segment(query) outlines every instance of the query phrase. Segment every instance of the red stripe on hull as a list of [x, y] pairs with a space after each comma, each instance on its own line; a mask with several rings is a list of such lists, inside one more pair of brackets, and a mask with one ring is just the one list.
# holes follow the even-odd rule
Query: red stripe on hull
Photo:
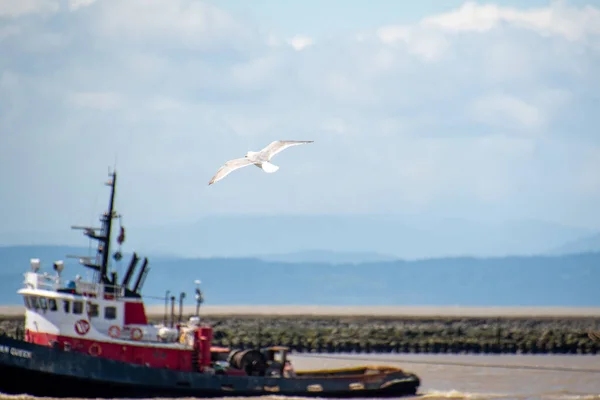
[[[160, 348], [161, 347], [147, 347], [131, 345], [125, 345], [118, 343], [100, 342], [92, 340], [80, 338], [75, 338], [26, 330], [26, 341], [33, 343], [47, 346], [51, 346], [53, 342], [57, 342], [60, 348], [65, 348], [65, 344], [70, 347], [70, 351], [84, 353], [113, 360], [120, 361], [157, 368], [165, 368], [182, 371], [193, 371], [192, 360], [193, 350]], [[210, 363], [209, 359], [206, 364]], [[201, 359], [200, 364], [203, 364]]]

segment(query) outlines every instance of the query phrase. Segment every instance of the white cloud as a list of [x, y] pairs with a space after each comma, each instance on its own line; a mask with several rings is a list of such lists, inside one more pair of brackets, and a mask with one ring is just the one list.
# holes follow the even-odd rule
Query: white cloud
[[0, 0], [0, 18], [4, 17], [15, 18], [30, 14], [48, 14], [53, 13], [59, 10], [60, 5], [58, 0]]
[[95, 26], [99, 34], [120, 40], [154, 40], [156, 45], [162, 42], [166, 47], [217, 48], [233, 36], [241, 43], [251, 40], [251, 32], [227, 13], [208, 2], [191, 0], [104, 0], [98, 4], [99, 11]]
[[[265, 34], [210, 4], [188, 0], [103, 0], [84, 10], [34, 25], [14, 20], [0, 44], [0, 84], [0, 129], [27, 133], [27, 139], [40, 148], [31, 150], [44, 166], [52, 151], [69, 151], [81, 167], [77, 180], [88, 182], [98, 169], [113, 163], [115, 150], [128, 155], [120, 164], [137, 188], [122, 196], [142, 219], [150, 215], [162, 223], [168, 218], [193, 219], [206, 212], [316, 212], [421, 211], [474, 212], [493, 205], [495, 215], [531, 215], [545, 217], [581, 203], [564, 194], [570, 190], [591, 198], [599, 195], [591, 156], [579, 157], [582, 148], [600, 149], [595, 97], [600, 89], [597, 73], [600, 60], [600, 48], [583, 39], [594, 37], [597, 10], [556, 4], [532, 10], [468, 3], [454, 11], [401, 26], [388, 26], [342, 37], [290, 37]], [[208, 193], [204, 183], [221, 163], [233, 155], [281, 138], [313, 138], [316, 145], [280, 159], [281, 173], [265, 177], [250, 168]], [[29, 164], [29, 181], [43, 182], [69, 168], [65, 161], [40, 170]], [[236, 193], [241, 190], [269, 190], [269, 200], [238, 202]], [[3, 193], [20, 193], [25, 198], [35, 198], [34, 190], [12, 182]], [[23, 137], [0, 138], [12, 142], [10, 149], [27, 149]], [[581, 223], [581, 217], [564, 217], [566, 223]], [[3, 162], [0, 158], [0, 172], [11, 170]], [[32, 220], [48, 218], [41, 210]], [[3, 205], [15, 201], [1, 196]]]
[[87, 7], [93, 4], [96, 0], [69, 0], [69, 8], [74, 11], [81, 8]]
[[299, 35], [298, 35], [288, 40], [288, 42], [295, 50], [299, 51], [304, 49], [309, 46], [313, 45], [313, 39], [307, 36]]
[[541, 8], [519, 9], [504, 7], [493, 4], [479, 4], [470, 0], [454, 11], [426, 18], [422, 21], [423, 25], [456, 32], [485, 32], [500, 27], [505, 23], [532, 30], [545, 35], [558, 35], [570, 40], [577, 40], [600, 34], [600, 10], [589, 6], [578, 8], [568, 7], [561, 2], [555, 1], [548, 7]]
[[183, 112], [191, 110], [189, 104], [167, 97], [159, 96], [153, 98], [148, 101], [148, 108], [152, 111], [175, 113]]
[[498, 134], [494, 134], [481, 137], [476, 140], [479, 151], [484, 153], [495, 152], [503, 157], [530, 156], [532, 151], [534, 151], [536, 142], [533, 138]]
[[138, 77], [143, 77], [149, 79], [155, 79], [169, 72], [169, 70], [172, 66], [171, 62], [165, 57], [150, 53], [150, 54], [137, 51], [129, 54], [127, 54], [125, 62], [129, 70], [134, 71]]
[[491, 94], [475, 100], [473, 106], [473, 110], [476, 119], [483, 121], [492, 126], [504, 127], [506, 121], [516, 123], [517, 127], [534, 128], [540, 127], [544, 122], [545, 117], [539, 108], [519, 98], [505, 94]]
[[113, 110], [121, 108], [124, 104], [124, 99], [120, 94], [111, 92], [77, 92], [79, 93], [74, 93], [69, 96], [69, 101], [76, 107], [93, 109], [101, 111]]
[[396, 26], [387, 26], [377, 30], [377, 35], [383, 43], [393, 45], [400, 43], [407, 45], [411, 52], [419, 55], [427, 60], [438, 60], [448, 50], [449, 44], [448, 40], [441, 34], [437, 32], [425, 30], [418, 27]]

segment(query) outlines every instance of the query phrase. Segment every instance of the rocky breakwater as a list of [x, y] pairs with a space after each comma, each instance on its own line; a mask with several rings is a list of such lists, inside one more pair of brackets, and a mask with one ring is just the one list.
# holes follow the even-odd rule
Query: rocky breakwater
[[[472, 353], [577, 354], [600, 354], [600, 317], [556, 318], [545, 317], [533, 318], [494, 318], [442, 317], [438, 318], [422, 317], [401, 318], [341, 317], [300, 317], [212, 316], [202, 319], [215, 327], [214, 344], [235, 348], [253, 348], [272, 345], [285, 345], [298, 352], [345, 353], [349, 352], [370, 353]], [[23, 318], [0, 318], [0, 334], [16, 337], [23, 337]], [[153, 318], [152, 322], [161, 323], [163, 318]]]

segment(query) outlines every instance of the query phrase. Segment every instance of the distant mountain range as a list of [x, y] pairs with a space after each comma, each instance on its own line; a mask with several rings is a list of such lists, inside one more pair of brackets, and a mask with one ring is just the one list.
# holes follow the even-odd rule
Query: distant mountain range
[[600, 252], [600, 233], [570, 241], [549, 251], [548, 254], [557, 255], [574, 254], [596, 252]]
[[[280, 254], [278, 261], [267, 261], [256, 258], [186, 258], [150, 257], [151, 270], [144, 289], [148, 304], [161, 304], [166, 289], [172, 293], [187, 292], [187, 302], [193, 303], [193, 280], [201, 278], [207, 304], [290, 305], [441, 305], [484, 306], [600, 306], [600, 298], [597, 287], [600, 282], [600, 252], [558, 256], [519, 256], [488, 258], [459, 257], [405, 261], [374, 260], [356, 263], [339, 262], [349, 254], [333, 261], [327, 252], [294, 253], [286, 260]], [[65, 254], [87, 255], [88, 248], [41, 246], [20, 246], [16, 247], [0, 247], [0, 304], [20, 304], [21, 300], [15, 292], [21, 287], [24, 273], [29, 267], [29, 258], [36, 257], [42, 260], [43, 270], [53, 273], [51, 266], [53, 260], [65, 259], [65, 277], [74, 277], [76, 273], [85, 276], [88, 272], [74, 260], [64, 258]], [[131, 255], [127, 254], [116, 268], [122, 275]], [[308, 262], [299, 261], [304, 257], [329, 258], [331, 262], [316, 261]], [[365, 256], [377, 258], [378, 254]]]
[[[477, 222], [455, 218], [438, 218], [426, 216], [370, 215], [218, 215], [204, 218], [195, 222], [144, 227], [128, 226], [126, 248], [178, 257], [256, 257], [279, 261], [300, 261], [345, 262], [378, 261], [393, 259], [414, 260], [418, 259], [467, 256], [482, 257], [498, 257], [516, 255], [562, 254], [556, 250], [567, 244], [599, 233], [589, 229], [531, 220], [504, 222]], [[0, 242], [7, 245], [24, 244], [33, 245], [42, 243], [58, 245], [67, 244], [88, 245], [80, 232], [72, 232], [68, 226], [79, 221], [67, 221], [64, 228], [52, 233], [2, 232], [0, 226]]]
[[544, 254], [569, 242], [594, 234], [593, 230], [537, 221], [521, 221], [497, 223], [487, 222], [475, 222], [458, 219], [441, 219], [412, 216], [372, 215], [233, 215], [207, 217], [192, 223], [129, 229], [128, 244], [136, 249], [174, 254], [185, 257], [261, 257], [265, 255], [320, 251], [340, 253], [354, 253], [377, 254], [384, 258], [395, 258], [409, 260], [461, 256], [490, 257]]
[[378, 262], [386, 262], [398, 260], [398, 257], [372, 252], [362, 252], [354, 251], [340, 252], [324, 250], [316, 250], [297, 251], [289, 253], [256, 255], [256, 258], [265, 261], [295, 263], [315, 263], [338, 264], [354, 264]]

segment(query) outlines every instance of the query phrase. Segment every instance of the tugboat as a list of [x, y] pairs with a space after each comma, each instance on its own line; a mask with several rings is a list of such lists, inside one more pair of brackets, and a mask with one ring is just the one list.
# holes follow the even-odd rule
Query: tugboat
[[[92, 270], [93, 279], [85, 282], [78, 274], [74, 280], [63, 280], [64, 262], [53, 262], [53, 272], [42, 272], [40, 259], [30, 259], [31, 271], [25, 273], [24, 286], [18, 292], [23, 298], [25, 306], [25, 334], [23, 340], [0, 336], [0, 392], [7, 394], [25, 394], [44, 397], [113, 398], [200, 397], [258, 396], [270, 394], [290, 396], [337, 397], [395, 397], [415, 394], [420, 384], [418, 376], [397, 368], [386, 366], [369, 366], [334, 370], [294, 371], [288, 356], [289, 348], [279, 346], [258, 349], [232, 350], [212, 346], [213, 329], [194, 314], [185, 324], [155, 325], [149, 323], [141, 293], [142, 286], [149, 270], [148, 259], [144, 258], [135, 281], [130, 285], [140, 258], [135, 252], [120, 283], [116, 271], [109, 272], [111, 236], [113, 220], [120, 217], [114, 209], [117, 173], [109, 173], [110, 200], [108, 210], [100, 218], [101, 228], [73, 226], [98, 243], [95, 257], [77, 257], [82, 265]], [[122, 226], [116, 241], [121, 246], [126, 236]], [[112, 254], [115, 261], [123, 257], [120, 250]]]

